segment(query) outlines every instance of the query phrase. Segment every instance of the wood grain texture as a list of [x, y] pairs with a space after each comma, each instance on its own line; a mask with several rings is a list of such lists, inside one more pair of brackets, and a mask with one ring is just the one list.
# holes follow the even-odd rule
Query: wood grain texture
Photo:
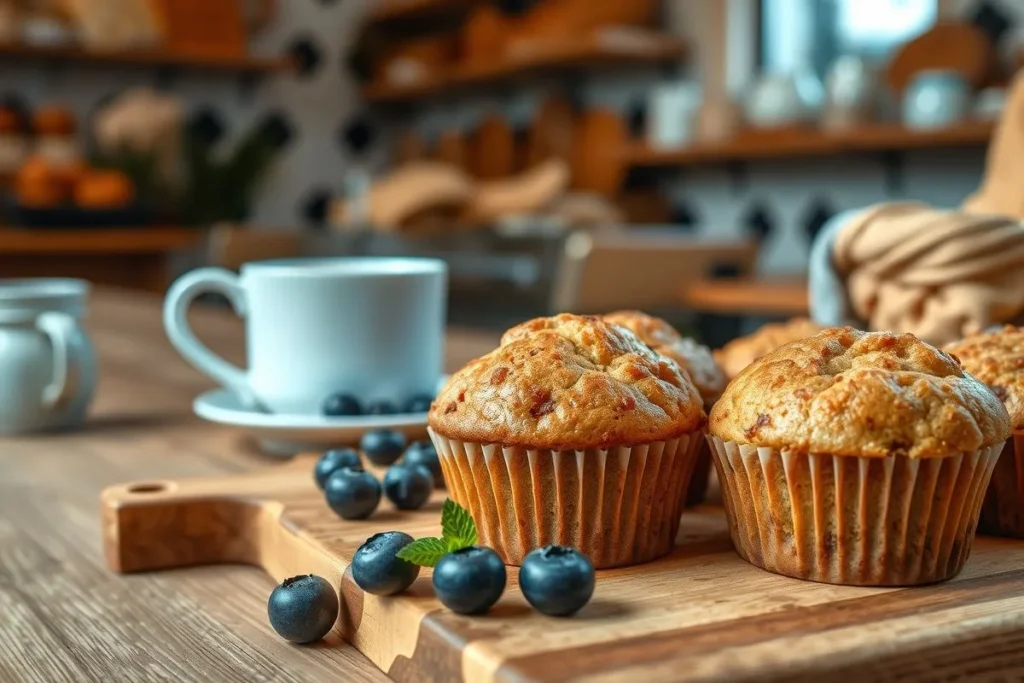
[[887, 681], [934, 681], [932, 661], [941, 654], [943, 681], [1024, 671], [1024, 650], [1012, 649], [1024, 639], [1024, 544], [980, 537], [962, 575], [947, 583], [912, 589], [855, 588], [798, 581], [763, 572], [740, 560], [731, 547], [722, 510], [709, 506], [684, 514], [676, 549], [668, 558], [646, 565], [599, 572], [594, 600], [574, 618], [552, 620], [531, 610], [518, 590], [516, 569], [509, 568], [509, 587], [497, 606], [485, 617], [462, 617], [445, 610], [433, 596], [427, 569], [406, 594], [388, 599], [362, 594], [346, 571], [353, 552], [372, 533], [399, 528], [415, 536], [437, 535], [442, 491], [421, 512], [399, 514], [385, 506], [367, 522], [345, 522], [331, 514], [311, 481], [312, 455], [262, 473], [162, 483], [162, 489], [134, 492], [131, 485], [114, 486], [102, 494], [110, 564], [124, 572], [173, 567], [198, 562], [243, 561], [261, 566], [277, 579], [304, 572], [320, 573], [341, 588], [344, 606], [336, 630], [397, 681], [578, 681], [785, 680], [813, 676], [821, 680], [845, 680], [869, 667]]
[[[74, 433], [0, 439], [0, 681], [8, 683], [180, 681], [186, 683], [273, 681], [311, 683], [378, 683], [388, 680], [372, 663], [335, 635], [319, 646], [297, 648], [280, 640], [267, 625], [266, 601], [273, 584], [265, 573], [238, 565], [136, 576], [120, 576], [109, 571], [104, 558], [98, 501], [101, 490], [119, 481], [227, 475], [266, 467], [276, 462], [256, 452], [233, 431], [202, 422], [190, 414], [191, 399], [212, 385], [177, 356], [163, 333], [157, 296], [100, 289], [92, 298], [87, 323], [98, 351], [100, 374], [97, 401], [86, 428]], [[243, 361], [242, 324], [229, 313], [198, 307], [190, 316], [200, 338], [233, 362]], [[448, 348], [450, 369], [495, 346], [496, 336], [452, 332]]]

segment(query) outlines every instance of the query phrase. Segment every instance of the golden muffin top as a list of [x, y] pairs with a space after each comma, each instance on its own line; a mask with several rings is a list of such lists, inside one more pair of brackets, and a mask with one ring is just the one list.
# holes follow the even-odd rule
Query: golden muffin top
[[1024, 329], [1009, 325], [1000, 328], [975, 334], [960, 341], [947, 345], [945, 349], [959, 358], [964, 368], [991, 388], [996, 395], [1002, 400], [1010, 415], [1012, 428], [1016, 431], [1024, 431]]
[[681, 335], [668, 323], [662, 319], [639, 311], [618, 311], [604, 316], [605, 320], [627, 328], [654, 351], [675, 361], [686, 371], [697, 388], [706, 406], [713, 404], [721, 394], [729, 380], [715, 361], [709, 348]]
[[432, 405], [428, 420], [432, 429], [447, 438], [478, 443], [562, 450], [634, 445], [673, 438], [700, 428], [705, 418], [699, 393], [684, 372], [671, 360], [652, 351], [626, 329], [598, 318], [564, 314], [553, 317], [536, 319], [513, 328], [504, 334], [499, 349], [471, 362], [452, 376]]
[[783, 323], [770, 323], [763, 326], [751, 335], [733, 340], [720, 349], [714, 351], [714, 358], [729, 378], [735, 377], [754, 361], [785, 344], [817, 334], [823, 327], [805, 318], [795, 318]]
[[909, 335], [884, 332], [866, 333], [849, 328], [830, 328], [812, 337], [788, 344], [756, 361], [731, 382], [711, 413], [710, 432], [723, 440], [803, 452], [872, 457], [899, 455], [915, 458], [954, 456], [1005, 441], [1011, 428], [1007, 411], [992, 390], [966, 372], [956, 358]]

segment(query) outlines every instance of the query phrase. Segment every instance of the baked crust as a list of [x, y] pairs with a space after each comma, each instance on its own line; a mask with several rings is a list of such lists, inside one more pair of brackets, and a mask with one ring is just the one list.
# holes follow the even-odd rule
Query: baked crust
[[823, 330], [823, 327], [805, 318], [795, 318], [782, 323], [770, 323], [763, 326], [751, 335], [733, 340], [720, 349], [714, 351], [714, 358], [729, 379], [735, 377], [754, 361], [787, 343], [812, 336]]
[[978, 333], [946, 346], [945, 350], [955, 355], [966, 370], [990, 387], [1003, 402], [1009, 413], [1013, 430], [1019, 432], [1024, 430], [1024, 328], [1007, 325], [1001, 328]]
[[674, 361], [656, 354], [626, 329], [598, 318], [564, 314], [550, 318], [538, 318], [511, 329], [503, 337], [499, 348], [456, 372], [433, 402], [428, 423], [439, 435], [462, 441], [543, 449], [568, 450], [641, 444], [674, 438], [701, 428], [705, 419], [701, 399], [694, 385]]
[[724, 390], [728, 380], [724, 372], [717, 364], [709, 348], [679, 334], [676, 329], [664, 320], [639, 311], [618, 311], [604, 316], [605, 320], [625, 327], [631, 331], [644, 343], [658, 353], [675, 361], [687, 372], [700, 393], [705, 405], [710, 407]]
[[711, 413], [710, 433], [726, 441], [801, 452], [870, 457], [898, 455], [914, 458], [945, 457], [973, 451], [1005, 440], [1010, 432], [1009, 415], [1000, 401], [988, 387], [965, 371], [956, 358], [923, 342], [912, 335], [883, 332], [866, 333], [849, 328], [832, 328], [806, 339], [790, 343], [756, 361], [731, 382]]

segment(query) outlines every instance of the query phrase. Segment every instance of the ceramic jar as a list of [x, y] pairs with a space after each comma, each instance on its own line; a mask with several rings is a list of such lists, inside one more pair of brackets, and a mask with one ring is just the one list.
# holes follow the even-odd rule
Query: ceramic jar
[[88, 285], [85, 281], [67, 279], [38, 279], [34, 280], [0, 280], [0, 379], [0, 434], [13, 434], [73, 428], [82, 424], [94, 391], [96, 375], [95, 355], [90, 340], [78, 321], [84, 314]]
[[912, 129], [933, 129], [951, 126], [961, 121], [967, 116], [970, 105], [970, 88], [965, 79], [955, 71], [927, 70], [917, 74], [906, 89], [903, 99], [903, 124]]
[[814, 123], [820, 111], [823, 95], [821, 83], [811, 73], [801, 71], [792, 74], [778, 73], [765, 74], [754, 86], [751, 94], [745, 103], [745, 115], [747, 123], [752, 127], [762, 129], [796, 126]]
[[698, 111], [701, 105], [702, 95], [699, 87], [696, 83], [679, 82], [659, 85], [653, 90], [650, 101], [651, 121], [648, 131], [648, 142], [653, 149], [667, 149], [683, 147], [693, 142], [694, 135], [694, 126]]
[[871, 121], [875, 117], [877, 78], [876, 73], [863, 58], [847, 55], [837, 59], [829, 71], [826, 81], [826, 101], [821, 123], [822, 128], [833, 131], [847, 130]]

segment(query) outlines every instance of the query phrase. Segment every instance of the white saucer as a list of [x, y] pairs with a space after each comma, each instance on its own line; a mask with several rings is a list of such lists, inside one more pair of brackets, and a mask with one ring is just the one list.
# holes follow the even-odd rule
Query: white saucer
[[426, 435], [427, 413], [367, 416], [331, 417], [316, 415], [294, 415], [263, 413], [243, 407], [234, 393], [222, 388], [205, 392], [193, 401], [193, 410], [201, 418], [216, 423], [239, 428], [258, 439], [262, 449], [273, 455], [287, 456], [306, 451], [319, 451], [331, 446], [356, 444], [364, 432], [375, 429], [389, 429], [403, 432], [409, 439], [422, 438]]

